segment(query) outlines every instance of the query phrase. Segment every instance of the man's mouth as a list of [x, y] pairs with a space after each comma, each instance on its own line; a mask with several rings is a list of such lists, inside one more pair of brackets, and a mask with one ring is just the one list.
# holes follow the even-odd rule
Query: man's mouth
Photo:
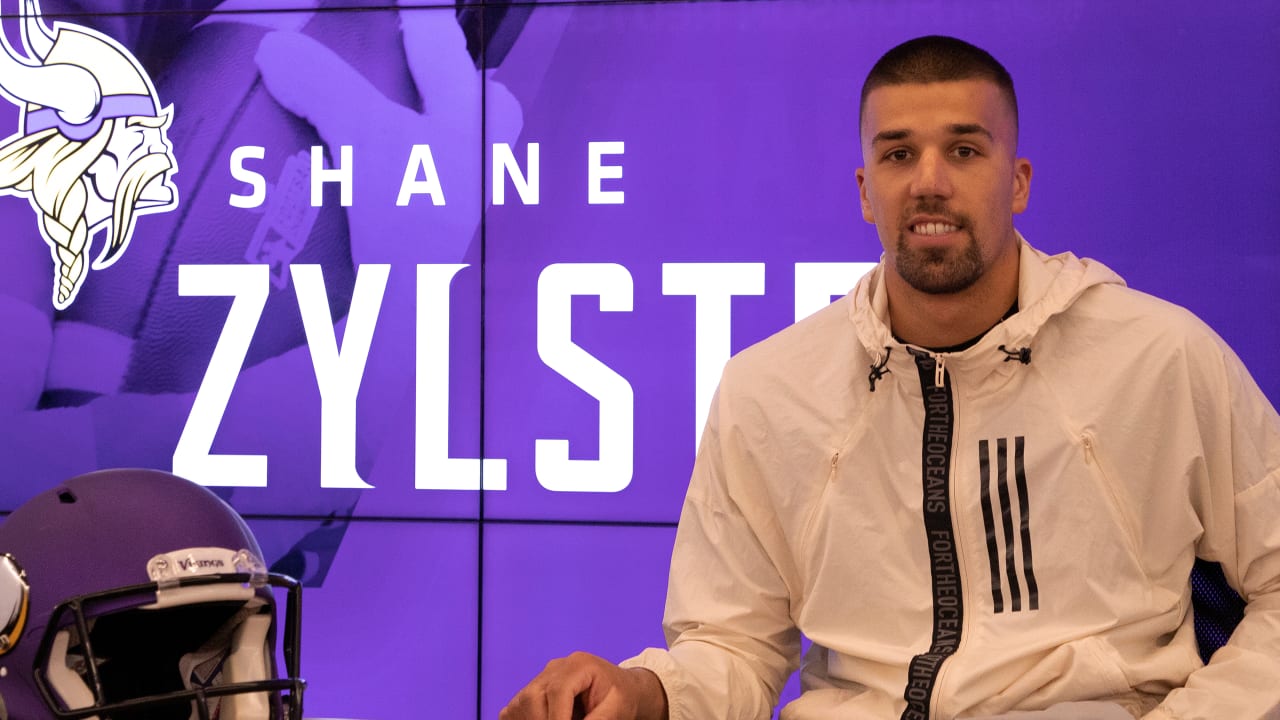
[[935, 236], [955, 232], [959, 230], [959, 226], [953, 224], [938, 222], [924, 222], [912, 224], [909, 227], [912, 233], [923, 236]]

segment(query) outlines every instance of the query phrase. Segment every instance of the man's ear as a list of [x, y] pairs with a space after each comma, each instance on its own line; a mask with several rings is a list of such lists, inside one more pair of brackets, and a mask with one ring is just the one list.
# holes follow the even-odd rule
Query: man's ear
[[1017, 158], [1015, 162], [1014, 182], [1012, 200], [1012, 213], [1017, 214], [1022, 213], [1026, 208], [1028, 204], [1032, 174], [1032, 167], [1030, 161], [1024, 158]]
[[868, 198], [866, 177], [864, 168], [858, 168], [855, 173], [858, 187], [861, 207], [864, 220], [869, 223], [875, 224], [875, 220], [871, 204]]

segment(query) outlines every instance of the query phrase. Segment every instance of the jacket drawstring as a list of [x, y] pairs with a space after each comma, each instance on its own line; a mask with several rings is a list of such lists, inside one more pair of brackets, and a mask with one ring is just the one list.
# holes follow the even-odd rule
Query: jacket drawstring
[[[877, 358], [870, 366], [870, 371], [868, 377], [871, 392], [875, 392], [877, 382], [890, 372], [887, 365], [892, 348], [885, 345], [885, 353]], [[998, 349], [1005, 354], [1004, 362], [1017, 361], [1025, 365], [1030, 365], [1032, 349], [1028, 347], [1010, 349], [1004, 345], [1000, 345]]]
[[1006, 362], [1015, 360], [1025, 365], [1029, 364], [1031, 360], [1031, 348], [1027, 347], [1015, 348], [1011, 350], [1004, 345], [1000, 345], [998, 349], [1005, 353], [1004, 361]]
[[870, 366], [870, 372], [868, 378], [871, 392], [875, 391], [876, 382], [884, 377], [884, 375], [891, 371], [886, 368], [892, 348], [888, 346], [885, 346], [885, 351], [884, 355], [877, 358]]

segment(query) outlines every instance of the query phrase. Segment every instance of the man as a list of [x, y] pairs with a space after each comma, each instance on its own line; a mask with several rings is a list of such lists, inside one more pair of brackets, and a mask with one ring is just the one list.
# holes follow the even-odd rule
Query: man
[[[1280, 419], [1226, 344], [1186, 311], [1132, 290], [1098, 262], [1038, 253], [1014, 230], [1011, 217], [1027, 207], [1032, 166], [1016, 156], [1017, 108], [1011, 78], [990, 54], [953, 38], [925, 37], [892, 49], [871, 70], [862, 92], [860, 132], [865, 167], [857, 172], [863, 216], [875, 225], [885, 250], [882, 262], [845, 299], [733, 358], [725, 369], [694, 468], [673, 555], [665, 623], [670, 650], [649, 649], [618, 667], [583, 653], [554, 661], [502, 711], [502, 720], [570, 718], [576, 705], [589, 718], [766, 718], [798, 660], [801, 632], [814, 643], [802, 666], [802, 696], [781, 711], [784, 719], [1005, 717], [1076, 718], [1262, 718], [1280, 709]], [[1188, 579], [1196, 556], [1220, 563], [1230, 583], [1250, 602], [1245, 620], [1207, 666], [1196, 653]]]

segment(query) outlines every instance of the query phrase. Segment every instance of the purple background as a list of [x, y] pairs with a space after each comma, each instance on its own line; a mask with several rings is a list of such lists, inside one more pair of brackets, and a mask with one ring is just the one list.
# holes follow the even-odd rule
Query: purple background
[[[324, 3], [325, 12], [287, 17], [370, 81], [377, 95], [351, 95], [337, 77], [272, 49], [296, 88], [318, 83], [319, 131], [282, 108], [258, 75], [259, 22], [286, 23], [281, 14], [212, 14], [213, 3], [170, 3], [46, 0], [45, 9], [87, 12], [73, 21], [101, 28], [133, 50], [154, 77], [162, 103], [173, 103], [179, 210], [140, 218], [131, 248], [112, 269], [91, 270], [81, 300], [56, 317], [49, 302], [51, 263], [26, 200], [0, 196], [7, 255], [0, 291], [0, 368], [11, 381], [0, 395], [0, 451], [11, 478], [0, 485], [0, 511], [73, 474], [111, 465], [170, 467], [172, 453], [229, 304], [225, 299], [177, 297], [176, 268], [180, 263], [239, 262], [261, 216], [226, 203], [242, 187], [227, 171], [233, 146], [265, 145], [271, 183], [286, 156], [315, 144], [352, 144], [356, 169], [353, 207], [343, 210], [331, 190], [301, 259], [323, 263], [336, 318], [350, 300], [353, 255], [394, 266], [359, 399], [357, 468], [372, 490], [321, 489], [319, 478], [319, 395], [302, 339], [292, 282], [274, 291], [213, 451], [269, 453], [269, 487], [218, 490], [252, 521], [270, 561], [307, 581], [304, 651], [308, 716], [378, 719], [433, 717], [489, 717], [550, 658], [580, 648], [617, 660], [662, 639], [659, 625], [670, 545], [695, 447], [694, 298], [663, 294], [663, 263], [763, 263], [764, 295], [734, 298], [729, 342], [734, 352], [792, 322], [796, 262], [874, 262], [880, 244], [857, 210], [856, 102], [861, 80], [878, 54], [910, 36], [956, 34], [989, 50], [1012, 70], [1021, 106], [1021, 151], [1035, 166], [1030, 207], [1016, 225], [1039, 248], [1099, 258], [1140, 289], [1189, 307], [1227, 338], [1273, 402], [1280, 397], [1280, 362], [1276, 358], [1280, 270], [1280, 10], [1265, 2], [847, 2], [835, 0], [634, 4], [539, 2], [493, 74], [523, 111], [514, 156], [540, 144], [541, 203], [523, 206], [508, 181], [506, 205], [490, 206], [487, 148], [513, 117], [479, 75], [432, 67], [415, 79], [411, 62], [430, 36], [398, 33], [398, 25], [454, 12], [452, 7], [343, 12], [361, 3]], [[633, 476], [620, 493], [552, 492], [534, 476], [536, 439], [568, 439], [575, 460], [598, 457], [598, 402], [538, 358], [538, 276], [556, 263], [612, 263], [625, 268], [633, 283], [631, 311], [604, 312], [590, 295], [573, 300], [572, 340], [628, 381], [634, 395]], [[449, 443], [451, 457], [506, 460], [506, 491], [417, 490], [414, 486], [414, 263], [469, 263], [456, 277], [451, 296]], [[100, 363], [104, 350], [90, 344], [46, 352], [39, 340], [53, 323], [75, 320], [134, 334], [140, 323], [109, 300], [154, 306], [135, 338], [127, 381], [114, 391], [71, 403], [37, 381], [54, 362]], [[430, 142], [449, 203], [394, 204], [410, 148]], [[603, 185], [626, 192], [624, 205], [587, 204], [587, 148], [590, 141], [625, 141], [622, 178]], [[17, 128], [17, 109], [0, 102], [0, 135]]]

